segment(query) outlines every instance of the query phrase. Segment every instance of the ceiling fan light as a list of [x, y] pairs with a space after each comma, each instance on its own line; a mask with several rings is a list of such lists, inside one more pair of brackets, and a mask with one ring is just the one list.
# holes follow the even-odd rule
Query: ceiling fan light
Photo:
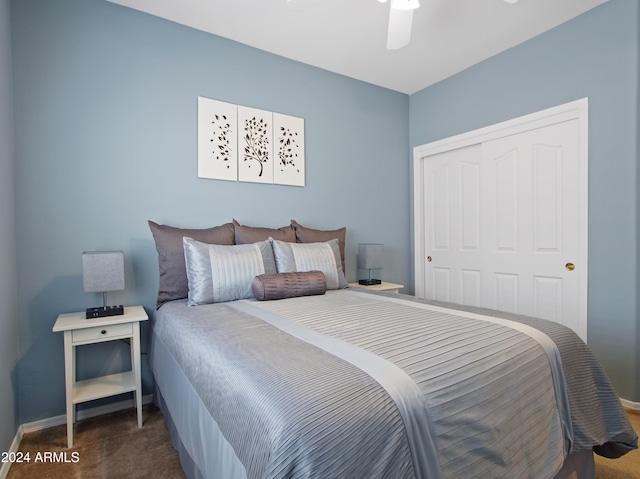
[[397, 10], [413, 10], [417, 9], [420, 5], [418, 0], [391, 0], [391, 8]]

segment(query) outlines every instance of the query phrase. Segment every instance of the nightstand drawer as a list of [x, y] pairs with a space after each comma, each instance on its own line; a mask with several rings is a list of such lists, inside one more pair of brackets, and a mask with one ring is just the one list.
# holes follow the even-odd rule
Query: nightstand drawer
[[131, 335], [133, 330], [132, 327], [132, 323], [121, 324], [104, 326], [99, 326], [91, 328], [72, 330], [72, 343], [78, 343], [88, 341], [92, 342], [106, 340], [123, 336]]

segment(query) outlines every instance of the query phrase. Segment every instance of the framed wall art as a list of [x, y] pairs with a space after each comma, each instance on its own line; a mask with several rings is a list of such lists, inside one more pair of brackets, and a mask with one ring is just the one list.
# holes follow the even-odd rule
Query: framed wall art
[[304, 119], [279, 113], [224, 102], [199, 96], [198, 101], [198, 177], [203, 178], [296, 186], [305, 186], [305, 156]]

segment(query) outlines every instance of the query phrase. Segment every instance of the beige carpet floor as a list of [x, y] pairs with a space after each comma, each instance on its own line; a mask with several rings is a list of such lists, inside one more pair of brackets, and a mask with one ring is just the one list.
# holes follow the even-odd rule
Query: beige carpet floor
[[[138, 430], [135, 409], [118, 412], [76, 422], [74, 437], [74, 448], [66, 449], [66, 426], [57, 426], [44, 430], [25, 434], [19, 449], [23, 453], [30, 453], [30, 463], [13, 464], [7, 479], [121, 479], [128, 478], [181, 479], [185, 477], [180, 467], [178, 455], [171, 445], [165, 422], [160, 411], [151, 404], [143, 407], [144, 427]], [[636, 450], [616, 460], [610, 460], [596, 456], [596, 479], [640, 479], [640, 451]], [[35, 460], [39, 452], [42, 457], [47, 452], [59, 454], [66, 452], [68, 461], [75, 460], [71, 453], [77, 452], [77, 462], [39, 462]], [[640, 411], [627, 411], [636, 431], [640, 431]]]
[[[636, 449], [619, 458], [614, 460], [595, 455], [596, 469], [596, 475], [597, 479], [640, 479], [640, 450]], [[640, 434], [640, 411], [627, 410], [626, 411], [637, 433]]]
[[[161, 412], [154, 405], [144, 405], [143, 410], [143, 428], [137, 428], [137, 418], [135, 408], [79, 421], [74, 426], [74, 447], [67, 450], [66, 425], [57, 426], [40, 431], [24, 434], [19, 450], [30, 455], [30, 463], [13, 464], [6, 479], [123, 479], [128, 478], [181, 479], [185, 477], [180, 466], [178, 455], [171, 445], [168, 432]], [[66, 459], [71, 462], [37, 462], [36, 457], [39, 452], [43, 459], [46, 452], [60, 453], [67, 452]], [[77, 452], [77, 462], [73, 462], [73, 452]]]

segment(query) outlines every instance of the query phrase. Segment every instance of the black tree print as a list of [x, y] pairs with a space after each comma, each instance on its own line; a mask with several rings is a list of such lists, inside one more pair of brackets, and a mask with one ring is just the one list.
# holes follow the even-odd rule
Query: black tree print
[[[289, 166], [296, 167], [296, 161], [298, 158], [298, 152], [299, 146], [296, 140], [298, 134], [297, 132], [293, 132], [288, 128], [281, 126], [280, 129], [281, 136], [278, 138], [279, 144], [278, 156], [280, 160], [281, 171], [283, 171], [285, 167]], [[299, 172], [298, 167], [295, 171]]]
[[246, 144], [244, 148], [244, 161], [256, 161], [260, 166], [260, 170], [258, 176], [262, 177], [264, 164], [268, 161], [270, 155], [269, 151], [268, 124], [263, 118], [258, 119], [254, 116], [250, 119], [246, 119], [244, 127], [245, 134], [244, 139]]
[[226, 115], [222, 115], [214, 114], [216, 120], [212, 121], [213, 127], [211, 142], [215, 143], [213, 154], [216, 160], [221, 160], [227, 163], [226, 167], [230, 169], [231, 157], [232, 152], [230, 148], [230, 136], [232, 135], [231, 126], [227, 119]]

